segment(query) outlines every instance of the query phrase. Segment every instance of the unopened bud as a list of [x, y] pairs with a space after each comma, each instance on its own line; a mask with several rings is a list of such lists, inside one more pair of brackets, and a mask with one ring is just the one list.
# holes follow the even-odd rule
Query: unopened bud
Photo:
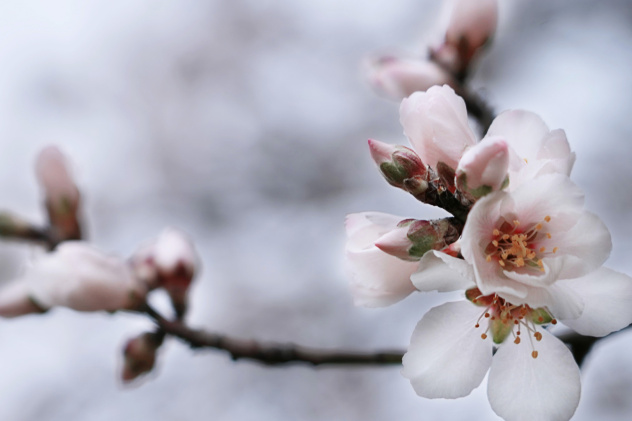
[[129, 382], [135, 379], [141, 375], [150, 372], [155, 365], [157, 349], [162, 345], [164, 338], [164, 333], [158, 332], [146, 332], [128, 341], [124, 349], [124, 363], [121, 377], [124, 382]]
[[427, 61], [408, 59], [404, 59], [391, 56], [382, 56], [368, 61], [368, 79], [374, 89], [378, 92], [390, 98], [400, 100], [417, 91], [425, 91], [435, 85], [454, 85], [452, 78], [442, 67], [431, 61]]
[[428, 171], [421, 159], [412, 149], [399, 145], [392, 145], [370, 139], [368, 142], [372, 158], [379, 167], [381, 173], [388, 183], [396, 187], [401, 188], [414, 194], [423, 192], [428, 187], [427, 180]]
[[509, 154], [507, 143], [502, 138], [495, 137], [485, 139], [465, 152], [459, 163], [456, 173], [457, 188], [474, 200], [479, 198], [491, 192], [500, 190], [506, 186], [508, 182]]
[[56, 146], [48, 146], [41, 151], [37, 157], [35, 167], [37, 178], [44, 192], [46, 206], [51, 226], [55, 229], [60, 241], [74, 239], [81, 239], [81, 231], [78, 213], [79, 212], [80, 194], [69, 172], [65, 157]]
[[397, 228], [385, 234], [375, 242], [376, 247], [385, 252], [401, 259], [412, 261], [418, 260], [427, 252], [431, 250], [441, 250], [458, 239], [460, 232], [456, 224], [459, 224], [452, 218], [447, 218], [443, 219], [430, 221], [412, 219], [401, 221]]
[[184, 233], [172, 228], [166, 228], [158, 238], [140, 247], [131, 259], [133, 267], [137, 277], [145, 282], [149, 289], [164, 288], [170, 297], [178, 318], [183, 318], [187, 308], [187, 296], [189, 287], [199, 267], [199, 259], [196, 251], [190, 239]]
[[464, 71], [480, 48], [484, 46], [493, 36], [496, 29], [498, 18], [498, 4], [497, 0], [455, 0], [452, 12], [446, 33], [445, 43], [458, 51], [460, 70]]

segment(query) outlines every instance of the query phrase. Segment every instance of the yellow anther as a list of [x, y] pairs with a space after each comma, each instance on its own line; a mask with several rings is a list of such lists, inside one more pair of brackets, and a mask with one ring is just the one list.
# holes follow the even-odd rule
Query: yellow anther
[[535, 228], [537, 230], [541, 230], [543, 227], [544, 226], [540, 223], [538, 223]]
[[558, 249], [558, 247], [554, 247], [552, 251], [554, 252], [552, 253], [556, 253], [556, 252]]
[[551, 217], [547, 215], [547, 217], [546, 215], [544, 219], [546, 222], [550, 222], [551, 218]]
[[518, 220], [514, 220], [513, 223], [516, 227], [520, 225], [520, 222]]
[[546, 248], [544, 247], [542, 247], [538, 250], [542, 253], [545, 252]]
[[494, 229], [493, 231], [493, 235], [496, 236], [500, 235], [500, 231], [498, 229]]
[[534, 336], [537, 341], [541, 341], [542, 338], [542, 334], [540, 332], [536, 332], [534, 335]]
[[496, 247], [498, 247], [499, 244], [498, 241], [494, 240], [493, 239], [492, 244]]
[[550, 233], [546, 233], [547, 238], [549, 239], [553, 238], [552, 237]]
[[540, 268], [543, 268], [543, 263], [541, 259], [537, 261], [537, 263]]
[[488, 262], [490, 262], [492, 260], [492, 256], [491, 255], [487, 255], [486, 260]]
[[528, 159], [527, 158], [523, 158], [526, 164], [527, 163], [528, 165]]
[[525, 263], [524, 264], [524, 259], [522, 257], [518, 257], [515, 262], [516, 266], [519, 267], [523, 267]]
[[510, 238], [511, 237], [507, 234], [504, 234], [502, 237], [503, 240], [506, 240]]
[[500, 266], [505, 267], [505, 262], [503, 260], [499, 260], [499, 262]]
[[536, 350], [532, 351], [532, 354], [531, 354], [534, 359], [536, 359], [538, 356], [538, 351], [534, 351]]

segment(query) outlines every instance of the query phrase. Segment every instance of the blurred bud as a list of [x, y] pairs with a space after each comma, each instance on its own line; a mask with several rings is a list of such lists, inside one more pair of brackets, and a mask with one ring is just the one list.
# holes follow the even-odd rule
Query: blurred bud
[[164, 339], [164, 333], [158, 332], [146, 332], [126, 342], [124, 350], [124, 363], [121, 377], [124, 382], [129, 382], [135, 379], [141, 375], [150, 372], [154, 367], [156, 359], [156, 353], [158, 349], [162, 344]]
[[427, 251], [434, 250], [441, 250], [457, 240], [460, 234], [460, 225], [452, 218], [445, 218], [431, 221], [408, 219], [400, 222], [397, 228], [383, 235], [375, 242], [375, 246], [381, 250], [400, 259], [412, 261], [419, 260]]
[[440, 66], [433, 62], [419, 60], [398, 58], [391, 56], [382, 56], [368, 60], [367, 67], [367, 75], [370, 83], [377, 92], [393, 99], [400, 100], [417, 91], [425, 91], [435, 85], [442, 85], [446, 84], [453, 85], [452, 77]]
[[15, 281], [3, 287], [0, 291], [0, 317], [10, 318], [32, 313], [42, 313], [46, 311], [40, 307], [31, 299], [28, 285], [23, 282]]
[[5, 237], [9, 237], [21, 239], [38, 240], [44, 240], [43, 235], [44, 235], [43, 231], [35, 227], [28, 222], [9, 212], [1, 211], [0, 214], [0, 236]]
[[458, 189], [473, 199], [477, 199], [491, 192], [499, 190], [508, 184], [509, 153], [508, 146], [505, 140], [498, 137], [485, 138], [485, 139], [465, 152], [459, 163], [456, 173], [456, 180]]
[[417, 154], [412, 150], [406, 147], [399, 145], [392, 145], [370, 139], [368, 142], [372, 158], [378, 166], [383, 176], [389, 184], [415, 194], [421, 193], [427, 189], [427, 180], [428, 172], [426, 167]]
[[172, 228], [167, 228], [160, 234], [158, 238], [140, 247], [132, 257], [132, 263], [136, 276], [144, 282], [151, 289], [160, 287], [165, 289], [170, 297], [178, 318], [183, 318], [187, 308], [187, 296], [189, 287], [199, 267], [199, 258], [191, 240], [184, 233]]
[[146, 294], [146, 287], [135, 278], [129, 265], [122, 259], [104, 254], [84, 242], [64, 242], [53, 252], [39, 259], [28, 269], [21, 281], [27, 286], [31, 298], [40, 306], [46, 309], [56, 306], [64, 306], [79, 311], [113, 311], [125, 309], [133, 309], [143, 302]]
[[60, 241], [75, 239], [81, 239], [81, 229], [78, 215], [80, 199], [79, 191], [69, 173], [65, 157], [56, 146], [48, 146], [38, 153], [35, 167], [37, 179], [44, 191], [46, 207], [51, 225]]
[[449, 64], [449, 68], [458, 67], [460, 73], [466, 71], [467, 67], [475, 55], [494, 35], [498, 19], [498, 0], [455, 0], [445, 38], [445, 45], [438, 48], [434, 52], [438, 57], [440, 64]]

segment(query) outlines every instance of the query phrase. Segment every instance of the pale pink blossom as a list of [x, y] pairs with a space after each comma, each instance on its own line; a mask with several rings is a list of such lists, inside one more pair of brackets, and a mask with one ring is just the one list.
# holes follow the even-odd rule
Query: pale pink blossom
[[169, 295], [178, 315], [183, 316], [186, 310], [188, 290], [193, 279], [199, 269], [200, 260], [193, 244], [189, 237], [182, 232], [173, 228], [167, 228], [155, 239], [150, 241], [143, 245], [136, 251], [131, 260], [136, 276], [144, 282], [150, 289], [157, 288], [164, 288]]
[[134, 308], [143, 301], [147, 290], [134, 276], [128, 264], [123, 259], [103, 253], [84, 242], [64, 242], [54, 252], [38, 258], [18, 282], [27, 287], [29, 297], [40, 307], [46, 309], [58, 306], [62, 306], [81, 311], [97, 311], [101, 310], [112, 311]]
[[436, 169], [438, 162], [443, 162], [453, 169], [457, 168], [458, 163], [466, 149], [476, 143], [476, 138], [469, 125], [465, 102], [448, 85], [432, 87], [425, 92], [417, 92], [402, 101], [400, 108], [400, 121], [404, 129], [404, 133], [408, 138], [413, 148], [417, 152], [424, 163]]
[[479, 198], [490, 192], [500, 190], [509, 181], [508, 177], [509, 161], [509, 151], [507, 143], [501, 138], [497, 137], [487, 137], [480, 142], [467, 150], [459, 162], [456, 172], [456, 178], [457, 188], [475, 198]]
[[400, 100], [408, 96], [417, 91], [425, 91], [434, 85], [454, 84], [451, 76], [437, 64], [431, 61], [416, 59], [399, 58], [392, 56], [382, 56], [368, 60], [367, 67], [367, 77], [372, 87], [379, 93], [390, 98]]
[[559, 129], [551, 131], [540, 117], [533, 113], [522, 110], [511, 110], [501, 113], [492, 123], [485, 137], [498, 137], [504, 139], [509, 146], [510, 159], [509, 170], [509, 190], [513, 190], [518, 187], [524, 182], [541, 175], [556, 173], [570, 175], [575, 159], [575, 153], [571, 151], [570, 146], [563, 130]]
[[[351, 214], [346, 217], [345, 225], [347, 237], [345, 256], [346, 271], [350, 280], [350, 287], [353, 298], [356, 305], [370, 307], [379, 307], [389, 305], [406, 297], [415, 290], [410, 280], [410, 276], [416, 269], [419, 263], [399, 259], [380, 250], [375, 244], [381, 237], [397, 228], [398, 223], [406, 218], [375, 212], [364, 212], [366, 213]], [[406, 232], [401, 232], [404, 237]]]

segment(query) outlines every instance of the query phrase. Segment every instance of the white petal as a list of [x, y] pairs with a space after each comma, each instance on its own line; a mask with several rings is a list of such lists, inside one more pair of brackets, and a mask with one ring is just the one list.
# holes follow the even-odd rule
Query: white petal
[[549, 132], [548, 128], [542, 119], [534, 113], [522, 110], [510, 110], [502, 113], [493, 121], [488, 131], [486, 136], [499, 136], [504, 138], [513, 149], [517, 152], [520, 157], [525, 158], [529, 161], [536, 159], [536, 156]]
[[413, 148], [419, 155], [424, 163], [433, 167], [439, 162], [443, 162], [455, 170], [458, 162], [466, 148], [475, 144], [476, 139], [469, 125], [465, 103], [448, 85], [432, 87], [425, 92], [417, 92], [402, 101], [400, 109], [400, 121]]
[[632, 323], [632, 277], [606, 268], [601, 268], [581, 278], [560, 281], [559, 283], [571, 289], [585, 300], [585, 306], [581, 316], [573, 320], [561, 320], [565, 324], [581, 334], [600, 337], [621, 329]]
[[456, 398], [466, 396], [481, 383], [491, 363], [492, 353], [492, 339], [481, 340], [481, 330], [474, 327], [481, 312], [480, 308], [467, 301], [445, 303], [430, 310], [417, 325], [412, 335], [410, 347], [404, 357], [402, 374], [409, 379], [417, 394], [427, 398]]
[[570, 351], [561, 341], [542, 329], [543, 339], [539, 342], [533, 342], [539, 356], [534, 359], [531, 354], [532, 349], [528, 341], [524, 340], [518, 345], [509, 342], [500, 347], [493, 360], [488, 380], [488, 396], [492, 408], [499, 416], [508, 421], [530, 421], [534, 420], [567, 421], [572, 417], [579, 402], [581, 388], [579, 370]]
[[552, 246], [558, 246], [561, 257], [564, 261], [564, 265], [559, 275], [560, 279], [569, 279], [582, 276], [595, 270], [603, 264], [610, 254], [612, 246], [611, 237], [609, 231], [600, 218], [593, 214], [588, 212], [583, 212], [577, 222], [571, 229], [558, 233], [554, 233], [551, 239], [546, 242]]
[[383, 252], [374, 246], [360, 251], [346, 250], [346, 269], [348, 276], [351, 280], [350, 287], [356, 306], [377, 307], [390, 305], [404, 298], [416, 290], [409, 277], [417, 270], [418, 262], [405, 261]]
[[0, 291], [0, 316], [5, 317], [15, 317], [31, 313], [38, 313], [42, 311], [30, 298], [30, 290], [27, 282], [22, 279], [13, 282], [3, 287]]
[[447, 292], [472, 288], [475, 286], [475, 279], [472, 267], [462, 259], [459, 259], [442, 252], [432, 250], [424, 254], [419, 263], [418, 269], [411, 277], [411, 281], [418, 290], [426, 292], [432, 291]]

